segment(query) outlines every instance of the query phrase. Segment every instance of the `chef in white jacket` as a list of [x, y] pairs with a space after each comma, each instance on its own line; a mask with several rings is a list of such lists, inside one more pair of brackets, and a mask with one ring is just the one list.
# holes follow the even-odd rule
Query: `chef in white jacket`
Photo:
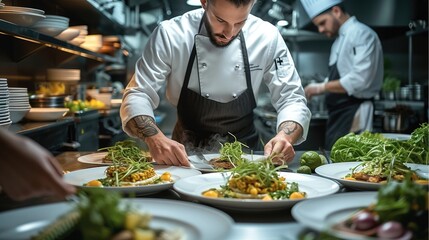
[[329, 37], [336, 37], [330, 52], [328, 81], [310, 84], [305, 87], [305, 94], [309, 100], [312, 96], [326, 93], [325, 97], [328, 113], [328, 118], [325, 142], [325, 148], [329, 150], [337, 139], [351, 132], [359, 133], [372, 130], [373, 120], [373, 98], [381, 89], [383, 78], [383, 53], [381, 44], [377, 35], [372, 29], [358, 21], [355, 16], [350, 16], [345, 10], [342, 0], [301, 0], [302, 5], [320, 32]]
[[[306, 100], [302, 86], [289, 51], [276, 27], [250, 14], [252, 8], [256, 0], [201, 0], [202, 8], [188, 12], [173, 19], [161, 22], [151, 35], [141, 58], [137, 61], [134, 75], [125, 90], [120, 112], [124, 130], [127, 134], [144, 140], [148, 146], [151, 155], [158, 163], [172, 165], [190, 165], [186, 156], [196, 149], [208, 149], [214, 145], [221, 146], [218, 141], [233, 141], [234, 137], [254, 150], [261, 143], [253, 123], [253, 110], [256, 106], [256, 97], [262, 83], [266, 85], [270, 91], [272, 103], [278, 112], [277, 133], [264, 147], [264, 154], [277, 156], [276, 160], [282, 162], [291, 161], [295, 154], [293, 145], [303, 142], [306, 138], [311, 114], [306, 105]], [[177, 108], [177, 121], [171, 139], [165, 136], [155, 124], [153, 110], [159, 105], [160, 99], [158, 92], [166, 84], [166, 99]]]

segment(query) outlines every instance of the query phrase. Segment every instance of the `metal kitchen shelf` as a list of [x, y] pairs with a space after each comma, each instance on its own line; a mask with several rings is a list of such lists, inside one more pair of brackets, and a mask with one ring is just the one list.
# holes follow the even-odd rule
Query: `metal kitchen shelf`
[[20, 26], [1, 20], [0, 21], [0, 34], [7, 35], [17, 39], [23, 40], [30, 43], [38, 43], [37, 47], [33, 47], [33, 49], [17, 49], [14, 52], [14, 60], [18, 61], [24, 58], [35, 51], [41, 48], [48, 47], [60, 50], [61, 51], [70, 53], [74, 55], [80, 56], [100, 62], [112, 62], [116, 63], [121, 62], [120, 59], [115, 58], [111, 56], [93, 52], [75, 45], [69, 43], [55, 38], [47, 35], [42, 34], [33, 30], [29, 28]]
[[75, 19], [79, 18], [84, 21], [85, 24], [90, 26], [96, 26], [99, 32], [103, 34], [105, 33], [111, 35], [127, 35], [136, 33], [138, 29], [134, 27], [128, 26], [117, 21], [110, 12], [102, 8], [98, 2], [94, 0], [51, 0], [50, 3], [54, 3], [63, 8], [66, 9], [70, 16], [71, 16]]

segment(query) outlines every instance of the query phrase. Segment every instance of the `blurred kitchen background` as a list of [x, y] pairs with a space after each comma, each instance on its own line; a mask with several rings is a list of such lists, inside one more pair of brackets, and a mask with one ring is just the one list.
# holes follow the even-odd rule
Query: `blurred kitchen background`
[[[121, 128], [118, 109], [122, 91], [134, 72], [134, 66], [152, 30], [162, 21], [200, 7], [200, 1], [184, 0], [0, 0], [0, 78], [5, 78], [9, 87], [26, 88], [29, 94], [31, 107], [59, 107], [66, 101], [95, 99], [106, 104], [94, 111], [74, 111], [65, 118], [51, 122], [41, 122], [24, 117], [3, 125], [16, 132], [31, 137], [55, 153], [66, 150], [92, 151], [112, 144], [127, 137]], [[374, 132], [411, 133], [420, 123], [428, 121], [428, 0], [345, 0], [346, 11], [371, 27], [378, 33], [383, 46], [385, 61], [385, 83], [375, 103]], [[252, 13], [277, 26], [284, 37], [293, 57], [304, 86], [311, 82], [322, 81], [327, 74], [327, 66], [330, 48], [333, 41], [319, 34], [308, 18], [298, 0], [258, 0]], [[325, 144], [323, 139], [326, 120], [326, 111], [323, 97], [316, 97], [308, 104], [313, 114], [308, 140], [296, 148], [300, 150], [317, 149]], [[275, 133], [275, 112], [270, 104], [267, 90], [263, 88], [258, 101], [255, 123], [266, 143]], [[176, 117], [174, 109], [164, 100], [156, 111], [158, 124], [167, 135], [171, 133]]]

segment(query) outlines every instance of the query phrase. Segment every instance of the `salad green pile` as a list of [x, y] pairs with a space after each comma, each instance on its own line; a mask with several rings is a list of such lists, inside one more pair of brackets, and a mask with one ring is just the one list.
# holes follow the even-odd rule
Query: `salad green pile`
[[106, 156], [105, 155], [105, 160], [115, 163], [120, 164], [118, 163], [124, 164], [132, 162], [146, 162], [149, 158], [147, 154], [140, 148], [134, 140], [128, 139], [130, 140], [120, 141], [116, 143], [112, 146], [98, 149], [98, 151], [102, 151], [107, 150], [108, 152]]
[[350, 133], [338, 139], [333, 146], [331, 150], [331, 158], [332, 162], [366, 161], [370, 161], [377, 157], [387, 158], [391, 159], [393, 155], [397, 161], [405, 163], [429, 164], [429, 123], [423, 123], [411, 133], [411, 139], [404, 141], [385, 138], [381, 133], [372, 133], [367, 131], [359, 134]]

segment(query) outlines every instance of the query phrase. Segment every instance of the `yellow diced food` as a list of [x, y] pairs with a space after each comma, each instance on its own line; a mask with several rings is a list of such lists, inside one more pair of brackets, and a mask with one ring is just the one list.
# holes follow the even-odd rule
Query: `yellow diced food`
[[86, 185], [86, 186], [93, 187], [103, 187], [102, 183], [98, 180], [93, 180], [89, 181]]
[[300, 192], [294, 192], [290, 195], [289, 199], [301, 199], [306, 197]]
[[218, 192], [213, 190], [210, 190], [203, 192], [203, 196], [207, 197], [218, 198], [219, 196]]
[[134, 240], [155, 240], [156, 238], [155, 232], [152, 230], [139, 229], [135, 229], [134, 232]]
[[273, 200], [271, 196], [267, 194], [267, 195], [262, 198], [263, 201], [269, 201]]
[[171, 173], [167, 172], [165, 172], [160, 176], [161, 180], [166, 181], [171, 181]]
[[344, 177], [344, 180], [353, 180], [351, 181], [357, 180], [355, 178], [351, 177]]

